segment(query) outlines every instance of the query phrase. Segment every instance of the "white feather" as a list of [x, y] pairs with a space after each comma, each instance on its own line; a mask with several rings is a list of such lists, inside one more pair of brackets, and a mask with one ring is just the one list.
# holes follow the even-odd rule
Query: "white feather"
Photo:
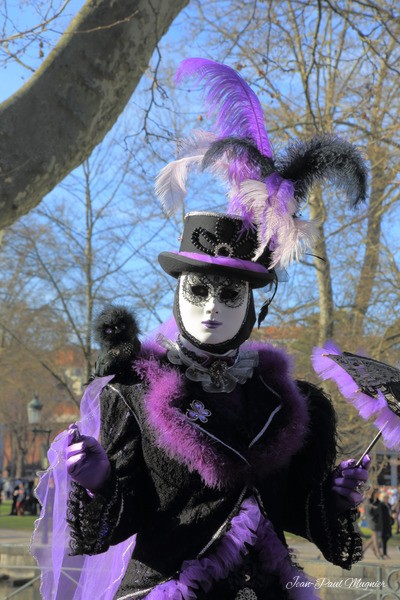
[[198, 169], [200, 166], [205, 153], [203, 153], [196, 156], [192, 156], [176, 160], [166, 165], [159, 173], [156, 179], [155, 186], [155, 193], [159, 198], [165, 212], [169, 215], [174, 213], [183, 203], [184, 198], [186, 194], [186, 180], [190, 169]]
[[245, 180], [240, 184], [239, 191], [239, 200], [240, 204], [245, 210], [247, 212], [252, 215], [252, 221], [258, 226], [261, 221], [261, 216], [263, 211], [267, 205], [268, 201], [268, 193], [265, 185], [263, 182], [255, 180]]
[[215, 140], [216, 141], [217, 137], [214, 133], [208, 132], [200, 129], [198, 130], [193, 130], [189, 136], [185, 138], [181, 138], [177, 141], [178, 153], [178, 158], [193, 156], [198, 154], [205, 149], [205, 152]]
[[[188, 175], [191, 170], [199, 170], [205, 154], [211, 145], [217, 138], [215, 134], [201, 130], [194, 130], [188, 137], [178, 141], [178, 154], [179, 158], [165, 166], [159, 173], [156, 179], [155, 186], [155, 193], [159, 198], [165, 212], [170, 215], [174, 213], [183, 203], [186, 192], [186, 183]], [[229, 172], [229, 163], [222, 159], [214, 162], [210, 169], [212, 172], [223, 180], [227, 181]]]
[[316, 222], [293, 218], [286, 228], [280, 230], [278, 236], [278, 244], [272, 255], [271, 267], [277, 266], [281, 268], [285, 268], [294, 261], [299, 261], [304, 255], [306, 251], [312, 248], [317, 238]]
[[[214, 142], [218, 139], [216, 134], [202, 130], [193, 130], [191, 135], [178, 141], [178, 157], [195, 156], [200, 152], [205, 154], [213, 142]], [[224, 155], [219, 159], [214, 161], [208, 168], [213, 174], [225, 183], [229, 183], [229, 170], [230, 164], [225, 155]]]
[[240, 204], [252, 215], [252, 219], [257, 228], [258, 242], [258, 247], [254, 259], [255, 261], [261, 255], [276, 231], [277, 227], [281, 226], [279, 218], [270, 202], [267, 189], [264, 182], [253, 180], [245, 180], [240, 186]]
[[240, 199], [243, 206], [252, 213], [253, 220], [257, 227], [258, 241], [258, 247], [253, 260], [258, 259], [273, 239], [274, 243], [271, 266], [285, 269], [291, 262], [299, 260], [315, 241], [317, 236], [315, 223], [302, 220], [294, 217], [297, 207], [297, 201], [293, 198], [288, 199], [285, 211], [279, 210], [280, 203], [273, 197], [269, 197], [267, 188], [264, 182], [253, 180], [245, 180], [240, 187]]

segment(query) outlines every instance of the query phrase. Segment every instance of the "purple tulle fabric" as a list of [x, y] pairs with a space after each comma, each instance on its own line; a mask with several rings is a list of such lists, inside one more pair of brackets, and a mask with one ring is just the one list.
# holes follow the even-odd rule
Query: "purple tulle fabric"
[[[178, 579], [172, 580], [158, 586], [145, 597], [146, 600], [194, 600], [197, 596], [196, 590], [202, 589], [206, 592], [212, 588], [213, 583], [227, 577], [231, 571], [240, 565], [243, 556], [247, 551], [247, 546], [254, 546], [259, 550], [263, 566], [266, 572], [277, 575], [283, 588], [287, 589], [289, 583], [288, 595], [291, 600], [312, 600], [318, 598], [311, 583], [302, 571], [293, 565], [287, 548], [280, 540], [276, 534], [270, 521], [261, 514], [258, 504], [254, 497], [250, 497], [243, 502], [240, 512], [232, 519], [230, 529], [224, 534], [215, 551], [202, 558], [184, 562]], [[296, 581], [297, 585], [289, 586]]]
[[147, 334], [145, 343], [142, 346], [150, 349], [152, 353], [157, 355], [159, 351], [160, 352], [164, 353], [165, 349], [160, 345], [158, 340], [160, 336], [167, 338], [171, 340], [176, 340], [179, 330], [174, 316], [171, 313], [170, 317]]
[[[133, 551], [134, 541], [133, 537], [116, 546], [111, 547], [107, 552], [96, 556], [69, 556], [69, 533], [66, 521], [66, 509], [71, 480], [67, 473], [65, 456], [68, 434], [66, 430], [56, 437], [48, 452], [49, 468], [41, 475], [36, 494], [42, 506], [41, 514], [36, 522], [30, 549], [31, 554], [35, 557], [41, 570], [41, 595], [44, 600], [87, 600], [92, 597], [101, 600], [111, 600], [117, 591]], [[100, 413], [99, 396], [102, 389], [114, 376], [95, 379], [87, 388], [81, 402], [81, 418], [77, 425], [81, 433], [98, 438], [100, 427]]]
[[383, 393], [378, 390], [377, 397], [370, 396], [360, 391], [358, 385], [346, 371], [338, 364], [329, 358], [328, 354], [341, 355], [340, 348], [333, 342], [327, 342], [323, 348], [314, 348], [311, 360], [313, 367], [316, 372], [323, 380], [330, 379], [336, 382], [342, 395], [357, 409], [360, 415], [365, 421], [374, 418], [374, 424], [379, 430], [387, 423], [385, 429], [383, 430], [382, 437], [387, 447], [399, 451], [400, 449], [400, 419], [388, 406]]

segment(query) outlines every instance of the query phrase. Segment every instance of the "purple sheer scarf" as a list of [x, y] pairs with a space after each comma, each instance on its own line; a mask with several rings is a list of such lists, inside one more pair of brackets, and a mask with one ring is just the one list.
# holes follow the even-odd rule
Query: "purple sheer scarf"
[[[69, 556], [69, 531], [66, 519], [67, 498], [71, 488], [71, 479], [67, 473], [65, 455], [68, 435], [65, 430], [55, 438], [48, 452], [49, 468], [41, 474], [36, 494], [42, 506], [40, 517], [36, 521], [30, 549], [31, 554], [35, 557], [41, 570], [41, 595], [44, 600], [86, 600], [91, 597], [100, 600], [110, 600], [114, 597], [123, 577], [134, 547], [135, 536], [111, 548], [107, 552], [94, 556]], [[78, 426], [81, 433], [98, 438], [100, 430], [100, 408], [99, 397], [103, 388], [114, 376], [95, 379], [87, 388], [81, 402], [81, 416]]]
[[175, 341], [177, 337], [179, 332], [177, 324], [175, 318], [172, 313], [164, 322], [159, 325], [147, 335], [146, 340], [143, 344], [144, 348], [148, 347], [154, 350], [158, 347], [162, 351], [164, 352], [164, 349], [159, 345], [158, 340], [159, 336], [168, 338], [169, 339]]
[[[41, 595], [44, 600], [86, 600], [91, 597], [100, 600], [110, 600], [114, 597], [124, 575], [135, 544], [135, 536], [111, 548], [107, 552], [94, 556], [69, 556], [69, 530], [66, 520], [66, 513], [68, 497], [71, 487], [71, 479], [67, 473], [65, 456], [68, 434], [65, 430], [55, 438], [48, 452], [49, 468], [40, 474], [40, 480], [35, 492], [42, 506], [40, 515], [36, 522], [29, 551], [36, 559], [41, 570]], [[100, 404], [99, 397], [102, 390], [114, 376], [96, 378], [87, 388], [80, 403], [80, 419], [77, 425], [82, 434], [99, 438], [100, 430]], [[173, 315], [149, 334], [144, 345], [157, 346], [157, 338], [160, 333], [175, 340], [178, 330], [175, 320]]]

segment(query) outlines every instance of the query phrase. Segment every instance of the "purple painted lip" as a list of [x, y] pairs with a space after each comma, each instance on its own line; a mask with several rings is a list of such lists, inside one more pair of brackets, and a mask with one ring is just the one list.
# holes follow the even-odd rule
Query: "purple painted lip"
[[211, 329], [215, 329], [222, 325], [222, 322], [215, 321], [211, 320], [206, 320], [208, 321], [203, 321], [202, 323], [206, 328]]

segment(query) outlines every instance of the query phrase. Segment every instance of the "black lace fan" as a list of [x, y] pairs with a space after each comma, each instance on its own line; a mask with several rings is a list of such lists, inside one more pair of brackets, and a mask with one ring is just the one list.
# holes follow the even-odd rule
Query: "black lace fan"
[[340, 351], [333, 343], [327, 343], [324, 348], [316, 348], [313, 353], [312, 362], [314, 369], [323, 380], [332, 379], [338, 386], [342, 394], [358, 411], [361, 417], [366, 420], [374, 417], [374, 425], [381, 430], [383, 439], [387, 447], [400, 450], [400, 369], [365, 356]]
[[366, 357], [346, 352], [344, 352], [340, 355], [330, 354], [326, 355], [345, 370], [359, 386], [360, 390], [365, 394], [376, 397], [379, 389], [383, 393], [387, 401], [389, 407], [396, 415], [400, 417], [400, 370], [385, 363]]

